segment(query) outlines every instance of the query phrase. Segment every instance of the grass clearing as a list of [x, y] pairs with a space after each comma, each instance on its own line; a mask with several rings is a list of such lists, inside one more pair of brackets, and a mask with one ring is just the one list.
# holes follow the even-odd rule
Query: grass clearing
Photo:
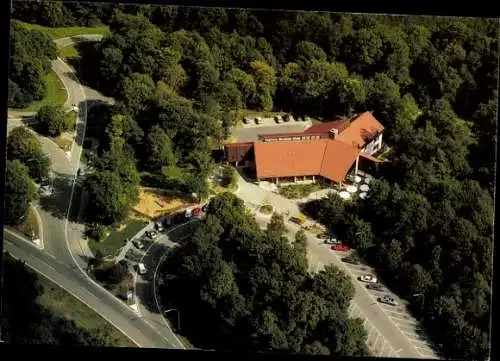
[[108, 27], [104, 25], [100, 26], [90, 27], [80, 27], [76, 26], [72, 27], [56, 27], [54, 28], [41, 26], [41, 25], [27, 23], [17, 20], [13, 20], [16, 21], [29, 30], [37, 30], [47, 34], [51, 39], [57, 39], [79, 35], [86, 34], [100, 34], [104, 36], [108, 35], [110, 32]]
[[49, 139], [50, 139], [59, 146], [62, 150], [67, 151], [71, 151], [72, 143], [73, 143], [73, 139], [68, 137], [64, 135], [60, 135], [56, 137], [49, 137]]
[[22, 110], [28, 112], [37, 112], [42, 106], [47, 105], [64, 105], [67, 99], [67, 92], [64, 85], [55, 72], [51, 71], [44, 78], [45, 83], [47, 92], [46, 96], [41, 100], [33, 102]]
[[121, 248], [125, 245], [126, 241], [140, 231], [147, 223], [146, 221], [130, 217], [119, 225], [111, 228], [110, 227], [108, 236], [99, 242], [89, 237], [89, 241], [88, 244], [91, 251], [95, 254], [99, 251], [105, 256], [116, 256]]
[[59, 55], [62, 59], [73, 58], [78, 58], [80, 55], [78, 51], [75, 47], [74, 45], [69, 45], [59, 50]]
[[22, 224], [15, 226], [11, 226], [12, 230], [25, 236], [31, 240], [34, 235], [34, 239], [39, 239], [39, 226], [38, 221], [36, 217], [34, 209], [30, 206], [27, 213], [26, 218]]
[[108, 346], [121, 347], [137, 347], [131, 340], [91, 309], [73, 296], [49, 280], [38, 274], [39, 283], [43, 286], [44, 292], [38, 299], [39, 303], [58, 316], [73, 320], [78, 326], [92, 333], [99, 332], [105, 337]]

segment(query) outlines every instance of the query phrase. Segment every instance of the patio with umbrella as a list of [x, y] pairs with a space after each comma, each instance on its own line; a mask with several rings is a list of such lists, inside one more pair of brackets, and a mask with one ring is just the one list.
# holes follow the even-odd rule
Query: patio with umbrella
[[347, 200], [352, 196], [348, 193], [349, 192], [343, 191], [339, 193], [339, 195], [342, 199]]
[[359, 196], [361, 199], [365, 199], [367, 195], [367, 193], [365, 192], [362, 192], [362, 194], [361, 192]]
[[354, 182], [356, 183], [360, 183], [362, 180], [363, 179], [359, 176], [357, 174], [354, 178]]
[[346, 191], [350, 193], [355, 193], [357, 191], [357, 187], [353, 185], [350, 185], [346, 186]]
[[363, 192], [368, 192], [369, 190], [369, 186], [367, 184], [363, 184], [360, 186], [360, 190]]

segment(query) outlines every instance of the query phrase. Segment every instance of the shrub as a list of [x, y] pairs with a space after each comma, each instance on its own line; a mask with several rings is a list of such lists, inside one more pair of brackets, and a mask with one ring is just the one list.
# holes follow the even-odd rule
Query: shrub
[[86, 232], [87, 236], [94, 239], [99, 242], [99, 241], [103, 240], [106, 236], [107, 229], [104, 225], [96, 223], [94, 223], [89, 225], [88, 224]]

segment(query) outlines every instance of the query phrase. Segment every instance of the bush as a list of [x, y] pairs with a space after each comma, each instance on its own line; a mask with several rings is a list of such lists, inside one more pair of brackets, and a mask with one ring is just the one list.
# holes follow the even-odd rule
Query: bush
[[227, 166], [222, 169], [221, 182], [221, 186], [225, 187], [226, 188], [230, 187], [236, 183], [236, 175], [235, 170], [231, 167]]
[[312, 192], [319, 190], [322, 187], [316, 183], [310, 184], [295, 184], [279, 187], [279, 194], [289, 199], [294, 199], [306, 197]]
[[103, 240], [106, 236], [107, 229], [104, 225], [95, 223], [94, 223], [87, 226], [86, 233], [87, 236], [94, 239], [99, 242]]
[[262, 214], [266, 214], [267, 215], [272, 213], [273, 211], [273, 207], [270, 205], [264, 205], [260, 207], [260, 211]]
[[123, 263], [102, 263], [100, 266], [95, 268], [94, 273], [95, 278], [100, 282], [104, 284], [107, 288], [111, 288], [114, 286], [119, 284], [129, 275], [129, 271], [127, 265]]

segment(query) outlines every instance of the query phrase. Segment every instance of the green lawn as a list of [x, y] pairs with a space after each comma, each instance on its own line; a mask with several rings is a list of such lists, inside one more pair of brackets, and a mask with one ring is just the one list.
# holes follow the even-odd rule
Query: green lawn
[[102, 333], [108, 346], [121, 347], [137, 347], [132, 341], [121, 332], [110, 324], [94, 311], [60, 287], [39, 274], [39, 283], [43, 286], [44, 292], [38, 299], [38, 302], [49, 309], [58, 316], [73, 320], [78, 326], [93, 333], [98, 332]]
[[122, 223], [121, 227], [115, 227], [109, 229], [110, 234], [106, 238], [99, 242], [93, 239], [89, 238], [89, 246], [91, 250], [95, 255], [98, 250], [105, 256], [116, 256], [121, 248], [126, 243], [126, 239], [129, 239], [133, 236], [144, 227], [145, 227], [146, 223], [145, 221], [131, 218], [129, 218]]
[[70, 45], [60, 49], [59, 54], [59, 56], [63, 59], [71, 58], [75, 58], [79, 57], [79, 53], [77, 49], [76, 49], [74, 45]]
[[39, 228], [38, 221], [35, 215], [34, 211], [32, 207], [29, 207], [27, 215], [25, 221], [19, 225], [15, 226], [9, 227], [14, 231], [21, 234], [29, 239], [33, 238], [32, 237], [34, 231], [35, 238], [39, 238]]
[[67, 96], [67, 92], [63, 84], [54, 71], [50, 71], [44, 78], [46, 84], [47, 94], [42, 100], [33, 102], [21, 111], [26, 111], [35, 112], [39, 110], [41, 106], [48, 105], [62, 105], [66, 102]]
[[109, 34], [109, 29], [107, 26], [87, 27], [64, 27], [54, 28], [46, 27], [34, 24], [25, 23], [18, 20], [14, 20], [23, 25], [26, 29], [33, 30], [38, 30], [47, 34], [53, 39], [56, 39], [68, 37], [84, 34], [100, 34], [105, 36]]

